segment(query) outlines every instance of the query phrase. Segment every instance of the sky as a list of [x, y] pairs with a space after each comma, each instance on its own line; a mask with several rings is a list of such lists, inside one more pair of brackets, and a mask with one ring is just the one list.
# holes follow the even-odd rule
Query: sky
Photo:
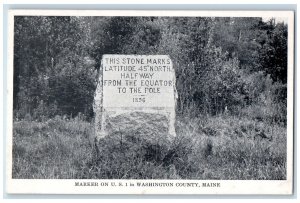
[[[272, 18], [275, 18], [275, 22], [278, 23], [285, 22], [283, 23], [288, 23], [288, 19], [283, 17], [274, 17]], [[271, 19], [272, 17], [263, 17], [263, 21], [265, 21], [265, 22]]]

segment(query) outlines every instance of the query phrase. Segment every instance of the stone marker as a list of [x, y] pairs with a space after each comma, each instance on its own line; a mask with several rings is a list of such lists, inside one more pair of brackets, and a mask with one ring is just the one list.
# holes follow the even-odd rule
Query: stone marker
[[175, 83], [175, 74], [170, 57], [166, 55], [103, 55], [100, 69], [98, 85], [96, 90], [94, 103], [95, 121], [95, 135], [99, 138], [118, 133], [130, 134], [131, 135], [151, 137], [164, 136], [169, 138], [176, 136], [175, 129], [175, 108], [177, 95]]

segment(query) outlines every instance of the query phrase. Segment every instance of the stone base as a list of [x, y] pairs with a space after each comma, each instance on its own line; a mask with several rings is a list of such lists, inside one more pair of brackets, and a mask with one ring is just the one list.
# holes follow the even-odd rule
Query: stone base
[[175, 115], [170, 114], [170, 111], [154, 110], [133, 111], [131, 110], [113, 110], [111, 109], [103, 112], [101, 118], [96, 116], [95, 122], [95, 133], [98, 140], [106, 136], [117, 134], [129, 135], [145, 137], [156, 140], [162, 138], [160, 137], [165, 137], [169, 140], [176, 136], [175, 131], [174, 125], [175, 119]]

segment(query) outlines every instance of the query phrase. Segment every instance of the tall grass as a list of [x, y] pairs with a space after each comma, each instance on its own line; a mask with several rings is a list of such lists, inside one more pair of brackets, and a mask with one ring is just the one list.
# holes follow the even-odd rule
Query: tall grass
[[88, 179], [92, 178], [99, 179], [220, 179], [225, 180], [260, 179], [265, 180], [286, 179], [286, 126], [274, 123], [268, 123], [244, 117], [243, 118], [226, 115], [205, 117], [192, 119], [182, 117], [177, 119], [176, 125], [177, 137], [169, 142], [151, 141], [144, 136], [131, 134], [117, 134], [110, 135], [98, 142], [94, 140], [93, 124], [77, 119], [67, 120], [59, 117], [43, 122], [21, 120], [14, 123], [13, 144], [13, 178], [56, 178], [60, 179], [73, 178]]
[[13, 139], [13, 178], [74, 178], [77, 170], [85, 164], [86, 160], [91, 158], [91, 146], [89, 138], [91, 136], [93, 128], [91, 124], [76, 119], [70, 120], [65, 120], [57, 117], [44, 122], [26, 121], [26, 120], [14, 122]]

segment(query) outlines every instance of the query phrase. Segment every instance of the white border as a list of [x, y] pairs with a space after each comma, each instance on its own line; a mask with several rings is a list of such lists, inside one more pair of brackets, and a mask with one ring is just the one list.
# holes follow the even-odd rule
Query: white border
[[[285, 195], [292, 194], [293, 184], [293, 99], [294, 39], [294, 13], [291, 11], [144, 11], [140, 10], [136, 11], [122, 10], [96, 11], [98, 10], [10, 10], [8, 16], [9, 24], [8, 47], [7, 100], [8, 109], [7, 120], [7, 133], [8, 133], [6, 146], [7, 159], [6, 166], [6, 192], [13, 194], [278, 194], [283, 194]], [[104, 182], [126, 183], [135, 182], [164, 182], [173, 183], [196, 182], [202, 184], [203, 182], [210, 183], [221, 183], [221, 188], [169, 187], [83, 187], [75, 186], [75, 183], [81, 180], [66, 180], [62, 179], [58, 180], [48, 179], [12, 179], [12, 122], [13, 118], [12, 114], [13, 84], [13, 24], [15, 15], [36, 15], [59, 16], [178, 16], [237, 17], [272, 17], [279, 16], [288, 18], [288, 102], [287, 116], [288, 120], [287, 125], [287, 147], [288, 151], [287, 162], [287, 180], [274, 181], [268, 180], [267, 181], [237, 180], [228, 181], [222, 180], [215, 181], [211, 180], [207, 181], [199, 180], [91, 180], [99, 183]], [[90, 180], [83, 180], [80, 182], [87, 182]]]

